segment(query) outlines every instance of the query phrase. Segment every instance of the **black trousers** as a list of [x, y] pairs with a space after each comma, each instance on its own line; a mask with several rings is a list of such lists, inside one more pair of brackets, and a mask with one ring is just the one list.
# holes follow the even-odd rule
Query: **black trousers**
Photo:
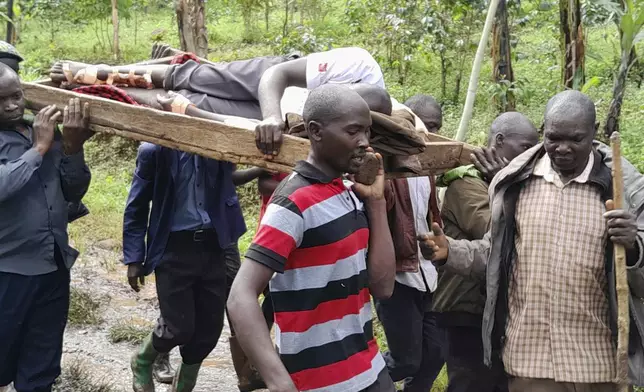
[[262, 119], [261, 110], [258, 100], [258, 91], [259, 83], [264, 72], [272, 66], [285, 62], [288, 58], [281, 56], [269, 56], [212, 65], [213, 64], [199, 64], [193, 61], [171, 67], [166, 74], [164, 85], [165, 90], [174, 90], [187, 97], [198, 107], [211, 112], [254, 119]]
[[70, 290], [70, 272], [65, 268], [57, 250], [56, 255], [58, 270], [44, 275], [28, 276], [0, 272], [0, 387], [13, 383], [17, 392], [50, 392], [54, 382], [61, 372], [60, 366], [62, 353], [63, 336], [68, 314]]
[[[232, 285], [241, 265], [240, 254], [237, 243], [224, 250], [224, 256], [226, 264], [226, 269], [227, 287], [226, 296], [229, 296]], [[273, 306], [268, 287], [264, 292], [264, 299], [261, 306], [263, 315], [266, 321], [268, 328], [271, 329], [274, 322], [274, 315]], [[228, 322], [231, 329], [232, 335], [235, 335], [232, 323]]]
[[222, 331], [226, 297], [226, 267], [223, 250], [219, 248], [215, 232], [207, 232], [204, 241], [195, 241], [193, 232], [175, 232], [171, 234], [160, 264], [155, 270], [156, 284], [161, 314], [154, 331], [153, 346], [158, 352], [166, 353], [179, 345], [183, 363], [194, 364], [202, 362], [215, 347]]
[[443, 353], [444, 334], [441, 328], [437, 326], [436, 313], [430, 312], [432, 295], [428, 292], [423, 292], [396, 282], [393, 294], [388, 300], [376, 300], [376, 310], [385, 332], [389, 349], [384, 355], [391, 377], [395, 382], [405, 380], [404, 392], [425, 392], [429, 391], [445, 363]]
[[458, 326], [446, 325], [444, 329], [447, 336], [445, 348], [449, 382], [447, 392], [508, 392], [508, 383], [503, 366], [499, 357], [495, 356], [492, 367], [488, 368], [484, 363], [483, 358], [482, 331], [480, 326]]

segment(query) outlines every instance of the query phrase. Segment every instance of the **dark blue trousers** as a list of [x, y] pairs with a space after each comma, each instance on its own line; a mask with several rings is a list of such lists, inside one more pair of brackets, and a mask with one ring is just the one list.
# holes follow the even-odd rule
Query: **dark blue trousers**
[[0, 387], [14, 382], [14, 388], [19, 392], [50, 392], [54, 382], [61, 372], [60, 364], [62, 352], [63, 335], [67, 320], [70, 290], [70, 277], [68, 269], [59, 267], [58, 271], [43, 275], [29, 276], [0, 272]]
[[428, 392], [445, 363], [443, 345], [445, 338], [444, 331], [437, 325], [436, 314], [430, 311], [431, 307], [432, 293], [422, 292], [396, 282], [393, 294], [389, 299], [375, 301], [378, 317], [383, 327], [390, 350], [383, 355], [393, 382], [404, 380], [404, 392]]

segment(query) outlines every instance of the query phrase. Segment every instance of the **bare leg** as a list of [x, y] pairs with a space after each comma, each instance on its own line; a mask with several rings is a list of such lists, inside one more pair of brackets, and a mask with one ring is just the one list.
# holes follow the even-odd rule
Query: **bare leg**
[[169, 65], [132, 65], [110, 66], [102, 64], [100, 65], [92, 65], [69, 61], [59, 61], [51, 69], [50, 76], [53, 82], [60, 83], [66, 82], [80, 84], [110, 84], [118, 86], [126, 86], [144, 88], [162, 88], [165, 75]]
[[163, 108], [157, 99], [157, 94], [165, 94], [165, 90], [161, 89], [144, 89], [129, 87], [122, 89], [136, 101], [140, 104], [145, 105], [158, 110], [163, 110]]

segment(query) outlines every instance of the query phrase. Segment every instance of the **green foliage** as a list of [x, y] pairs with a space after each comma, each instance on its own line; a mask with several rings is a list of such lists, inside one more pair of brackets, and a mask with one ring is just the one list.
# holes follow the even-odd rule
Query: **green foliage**
[[68, 324], [75, 326], [97, 325], [101, 323], [102, 319], [100, 313], [100, 304], [89, 292], [75, 288], [72, 288], [70, 294], [70, 302], [68, 318]]
[[311, 53], [328, 50], [333, 47], [332, 46], [333, 39], [329, 37], [318, 37], [315, 33], [313, 28], [308, 26], [298, 26], [291, 30], [290, 30], [286, 36], [279, 35], [275, 40], [274, 43], [275, 52], [285, 54], [294, 51], [300, 51], [304, 53]]

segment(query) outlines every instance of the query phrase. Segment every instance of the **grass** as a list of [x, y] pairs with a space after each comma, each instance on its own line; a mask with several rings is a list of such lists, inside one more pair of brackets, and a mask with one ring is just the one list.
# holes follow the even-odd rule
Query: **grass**
[[102, 321], [100, 309], [100, 304], [89, 292], [72, 287], [70, 295], [70, 305], [68, 319], [68, 324], [75, 326], [92, 326], [99, 325]]
[[53, 392], [117, 392], [117, 389], [113, 387], [111, 383], [105, 381], [105, 377], [100, 379], [92, 374], [86, 363], [80, 360], [75, 360], [70, 363], [66, 363], [63, 367], [61, 375], [56, 382], [53, 388]]
[[134, 344], [140, 344], [151, 332], [153, 328], [153, 324], [143, 325], [138, 324], [130, 320], [122, 320], [110, 327], [108, 333], [108, 338], [110, 342], [116, 344], [116, 343], [127, 342]]

